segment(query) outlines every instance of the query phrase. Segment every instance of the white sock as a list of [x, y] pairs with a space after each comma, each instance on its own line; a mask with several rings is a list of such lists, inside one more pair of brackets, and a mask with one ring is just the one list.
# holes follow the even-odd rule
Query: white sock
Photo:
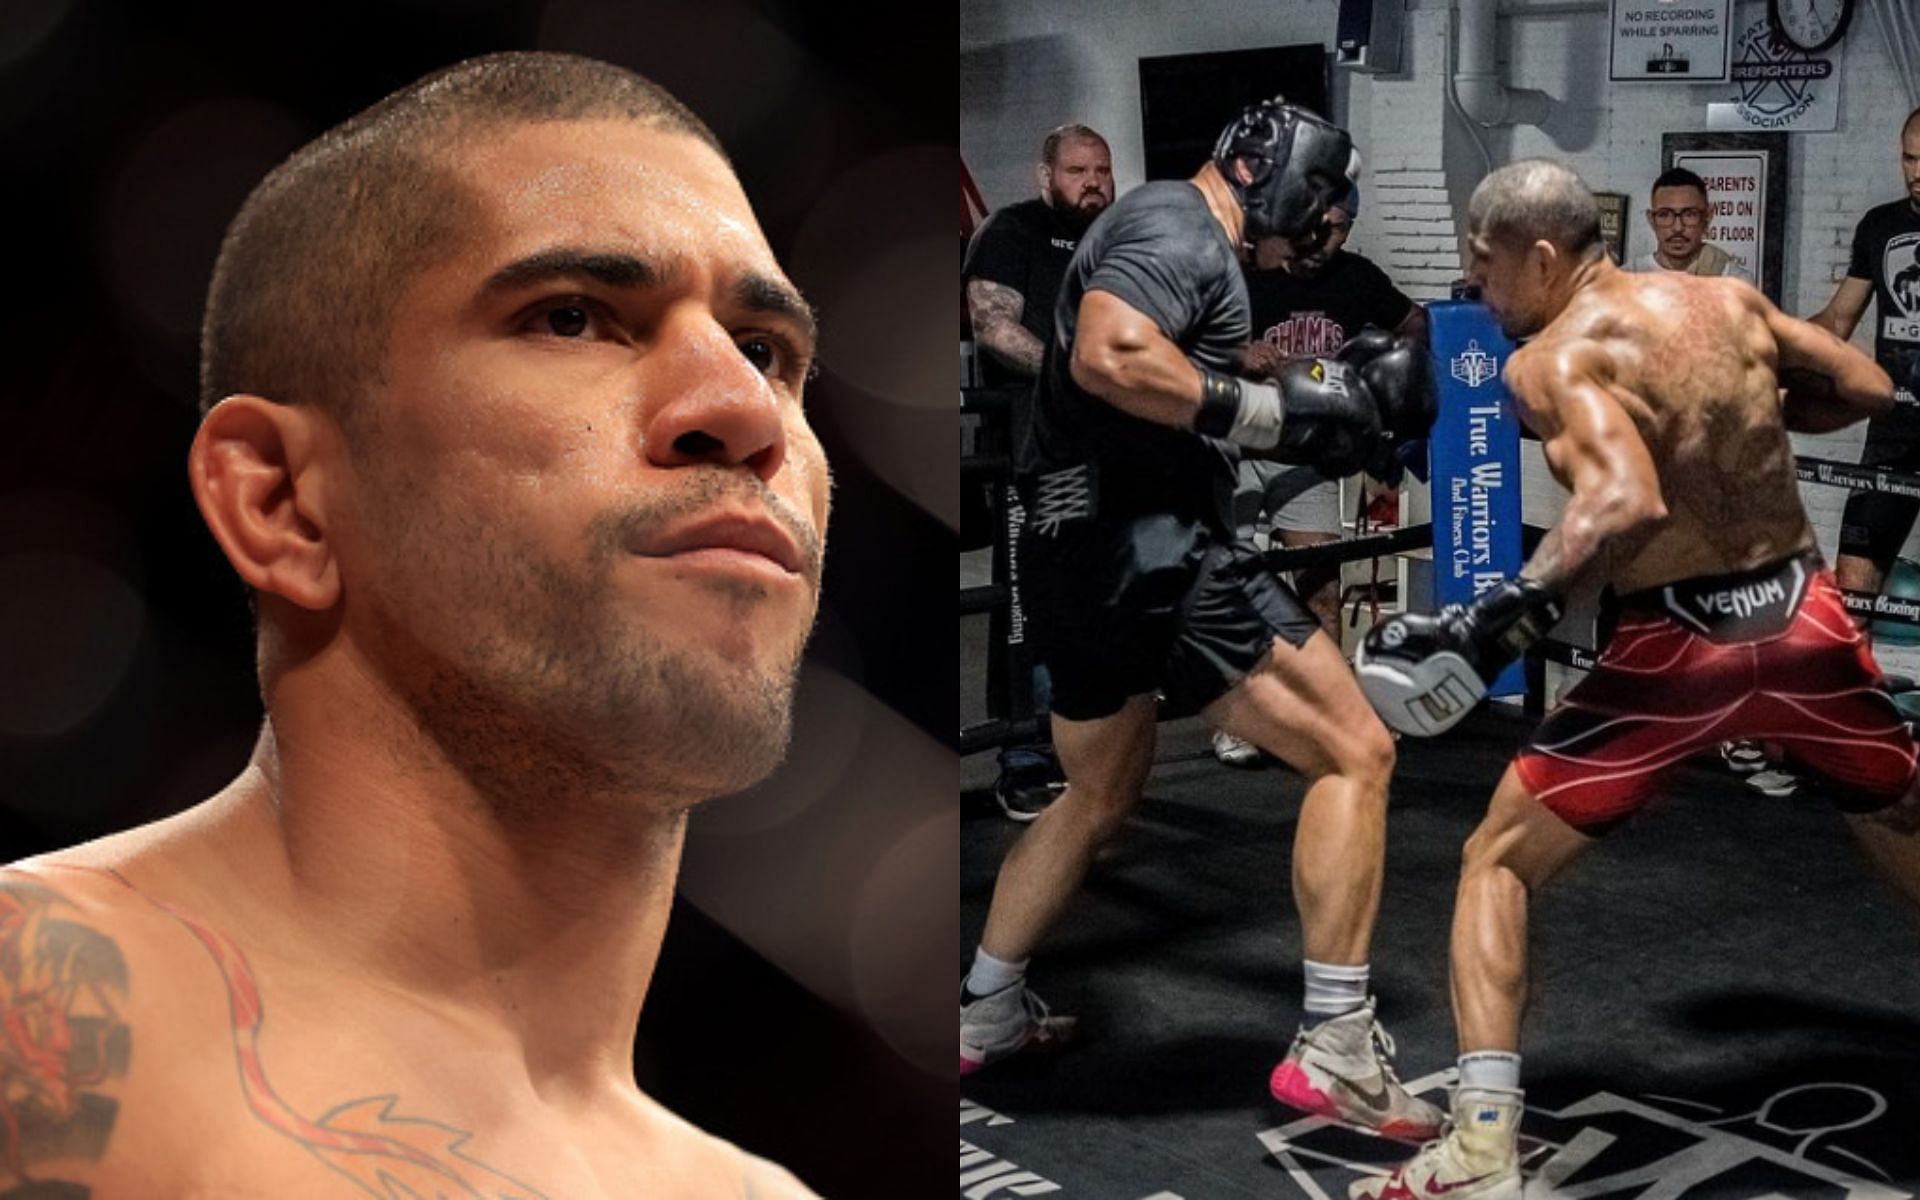
[[1474, 1051], [1462, 1054], [1458, 1060], [1459, 1084], [1460, 1088], [1493, 1089], [1517, 1092], [1521, 1090], [1520, 1071], [1522, 1056], [1517, 1053], [1494, 1051]]
[[964, 983], [965, 989], [976, 997], [982, 997], [1002, 990], [1023, 980], [1029, 960], [1023, 959], [1016, 962], [1008, 962], [996, 958], [981, 948], [976, 951], [974, 963]]
[[1367, 998], [1370, 964], [1336, 965], [1303, 960], [1305, 983], [1304, 1009], [1308, 1013], [1322, 1017], [1336, 1017], [1356, 1010], [1363, 1006]]

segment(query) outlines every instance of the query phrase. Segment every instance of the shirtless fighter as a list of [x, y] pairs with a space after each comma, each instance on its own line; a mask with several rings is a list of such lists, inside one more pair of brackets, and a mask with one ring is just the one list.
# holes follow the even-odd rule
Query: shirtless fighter
[[1157, 692], [1292, 763], [1310, 780], [1293, 847], [1293, 885], [1304, 928], [1307, 1020], [1270, 1084], [1280, 1101], [1414, 1139], [1432, 1135], [1442, 1115], [1399, 1085], [1369, 997], [1367, 953], [1379, 900], [1392, 740], [1368, 708], [1341, 653], [1311, 613], [1255, 559], [1236, 550], [1224, 509], [1242, 450], [1342, 475], [1428, 430], [1433, 406], [1418, 347], [1381, 335], [1342, 352], [1348, 360], [1299, 358], [1262, 383], [1229, 376], [1250, 331], [1248, 295], [1238, 259], [1252, 241], [1278, 235], [1307, 250], [1324, 240], [1326, 210], [1346, 189], [1353, 155], [1347, 134], [1304, 111], [1271, 101], [1250, 109], [1223, 132], [1212, 159], [1191, 181], [1148, 183], [1119, 200], [1081, 239], [1055, 307], [1055, 333], [1036, 393], [1034, 438], [1021, 474], [1030, 509], [1023, 549], [1029, 611], [1053, 679], [1054, 734], [1069, 785], [1007, 856], [960, 1004], [960, 1070], [963, 1075], [1025, 1047], [1061, 1041], [1072, 1021], [1051, 1015], [1023, 983], [1029, 954], [1064, 912], [1098, 847], [1115, 834], [1140, 797], [1154, 755]]
[[1645, 804], [1667, 768], [1728, 738], [1769, 738], [1828, 780], [1870, 858], [1920, 901], [1920, 806], [1911, 795], [1916, 751], [1844, 606], [1799, 500], [1788, 430], [1827, 431], [1885, 412], [1893, 402], [1890, 379], [1871, 359], [1823, 329], [1782, 314], [1749, 284], [1725, 278], [1623, 273], [1603, 253], [1594, 199], [1576, 175], [1557, 164], [1528, 160], [1489, 174], [1469, 201], [1470, 277], [1509, 336], [1533, 339], [1510, 358], [1505, 377], [1523, 421], [1541, 437], [1549, 469], [1572, 493], [1564, 513], [1517, 578], [1434, 616], [1399, 616], [1370, 632], [1359, 666], [1363, 689], [1388, 722], [1409, 733], [1436, 734], [1460, 720], [1497, 671], [1553, 625], [1575, 581], [1610, 581], [1623, 595], [1621, 622], [1593, 671], [1547, 718], [1503, 778], [1466, 851], [1451, 937], [1452, 990], [1462, 1056], [1451, 1131], [1389, 1178], [1360, 1181], [1352, 1194], [1371, 1197], [1518, 1198], [1519, 1028], [1526, 987], [1528, 896], [1582, 849]]
[[256, 188], [227, 232], [207, 304], [202, 363], [204, 418], [190, 452], [190, 485], [215, 538], [258, 601], [258, 672], [268, 718], [249, 766], [226, 790], [182, 815], [0, 873], [1, 1176], [38, 1194], [134, 1200], [162, 1197], [800, 1197], [814, 1194], [782, 1169], [696, 1130], [638, 1091], [631, 1066], [636, 1025], [666, 924], [688, 807], [765, 777], [785, 750], [793, 673], [816, 610], [828, 469], [799, 403], [813, 348], [810, 312], [777, 263], [713, 134], [663, 90], [621, 69], [563, 55], [503, 54], [466, 62], [410, 86], [307, 145]]

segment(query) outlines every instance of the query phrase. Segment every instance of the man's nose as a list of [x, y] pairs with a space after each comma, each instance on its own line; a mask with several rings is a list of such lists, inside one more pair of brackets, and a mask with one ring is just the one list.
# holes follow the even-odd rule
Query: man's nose
[[731, 334], [707, 313], [689, 313], [665, 324], [645, 375], [647, 421], [643, 433], [644, 453], [651, 464], [667, 468], [695, 465], [746, 466], [764, 481], [773, 479], [786, 459], [787, 433], [782, 410], [783, 400], [766, 377], [745, 358]]

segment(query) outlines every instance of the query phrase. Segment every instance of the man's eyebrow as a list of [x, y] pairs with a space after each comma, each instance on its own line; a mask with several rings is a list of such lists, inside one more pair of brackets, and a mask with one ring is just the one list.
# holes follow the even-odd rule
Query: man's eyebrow
[[809, 343], [817, 342], [818, 327], [816, 315], [811, 306], [791, 284], [772, 276], [750, 272], [738, 279], [733, 288], [733, 300], [743, 308], [784, 318], [796, 325]]
[[[614, 288], [635, 288], [666, 284], [678, 273], [676, 264], [659, 264], [627, 253], [594, 251], [578, 248], [562, 247], [540, 251], [509, 263], [493, 273], [481, 287], [482, 294], [510, 291], [558, 280], [586, 278]], [[811, 306], [792, 285], [779, 278], [750, 271], [738, 280], [731, 291], [734, 302], [746, 309], [782, 317], [796, 324], [809, 342], [817, 340], [817, 317]]]
[[652, 286], [668, 281], [675, 272], [672, 266], [663, 266], [626, 253], [594, 251], [576, 248], [560, 247], [537, 252], [508, 264], [495, 272], [482, 286], [482, 293], [509, 291], [559, 279], [587, 278], [611, 287], [624, 288]]

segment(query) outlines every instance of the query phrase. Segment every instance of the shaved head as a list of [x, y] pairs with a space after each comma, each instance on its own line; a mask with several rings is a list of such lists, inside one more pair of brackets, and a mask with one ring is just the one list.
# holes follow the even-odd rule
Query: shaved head
[[379, 380], [398, 297], [419, 270], [457, 250], [475, 212], [449, 165], [451, 151], [508, 125], [577, 120], [628, 120], [684, 134], [726, 156], [709, 129], [669, 93], [632, 72], [597, 61], [555, 53], [517, 52], [474, 58], [423, 78], [323, 134], [275, 169], [250, 195], [226, 233], [214, 272], [202, 330], [200, 401], [203, 412], [227, 396], [244, 392], [280, 402], [312, 404], [331, 412], [350, 433], [361, 423], [365, 391]]
[[1576, 173], [1557, 163], [1537, 159], [1518, 162], [1498, 169], [1483, 179], [1470, 198], [1468, 214], [1472, 234], [1518, 248], [1545, 240], [1575, 260], [1603, 253], [1598, 207], [1590, 191]]

